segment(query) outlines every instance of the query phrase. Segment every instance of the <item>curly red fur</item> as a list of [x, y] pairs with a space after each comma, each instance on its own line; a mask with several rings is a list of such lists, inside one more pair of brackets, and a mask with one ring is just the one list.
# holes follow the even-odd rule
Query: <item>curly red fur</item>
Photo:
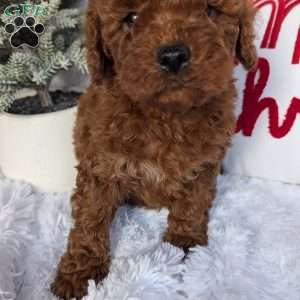
[[[91, 86], [80, 101], [74, 137], [77, 157], [79, 161], [77, 187], [72, 197], [72, 213], [75, 223], [69, 237], [68, 247], [59, 265], [56, 279], [52, 286], [53, 293], [64, 299], [79, 299], [87, 293], [87, 279], [103, 280], [109, 269], [109, 228], [116, 211], [122, 204], [129, 203], [158, 209], [164, 207], [169, 208], [168, 227], [164, 240], [185, 249], [198, 244], [203, 245], [207, 243], [208, 212], [215, 195], [217, 177], [222, 159], [229, 144], [235, 127], [234, 108], [235, 91], [233, 73], [235, 54], [247, 68], [254, 67], [256, 60], [256, 53], [253, 44], [253, 25], [254, 11], [248, 0], [207, 0], [190, 0], [186, 1], [168, 0], [127, 0], [91, 0], [88, 7], [86, 31], [87, 36], [88, 62], [92, 80]], [[175, 43], [179, 41], [190, 47], [192, 55], [191, 63], [183, 72], [172, 78], [157, 67], [155, 52], [162, 45]], [[138, 19], [131, 28], [123, 24], [122, 20], [131, 11], [138, 11]], [[214, 10], [212, 16], [207, 14], [208, 4]]]

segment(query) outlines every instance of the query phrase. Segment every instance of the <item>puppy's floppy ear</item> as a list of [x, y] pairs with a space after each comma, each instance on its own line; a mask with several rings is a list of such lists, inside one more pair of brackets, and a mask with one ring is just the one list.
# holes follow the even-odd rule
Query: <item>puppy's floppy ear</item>
[[239, 27], [239, 34], [236, 47], [236, 55], [239, 60], [247, 70], [253, 69], [257, 63], [257, 52], [254, 43], [255, 36], [254, 23], [255, 15], [256, 11], [253, 6], [252, 0], [243, 0], [244, 3], [240, 20]]
[[87, 10], [85, 29], [86, 31], [86, 39], [87, 57], [88, 67], [90, 72], [91, 78], [92, 83], [101, 84], [105, 78], [110, 77], [113, 73], [113, 64], [112, 60], [106, 52], [105, 47], [102, 36], [102, 26], [99, 14], [98, 13], [95, 0], [90, 0]]

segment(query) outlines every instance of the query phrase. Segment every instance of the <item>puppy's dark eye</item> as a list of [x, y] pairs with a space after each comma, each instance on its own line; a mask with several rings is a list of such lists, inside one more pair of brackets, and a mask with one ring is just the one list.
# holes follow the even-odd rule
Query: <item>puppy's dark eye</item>
[[134, 24], [138, 18], [138, 14], [135, 12], [130, 12], [123, 20], [124, 24], [125, 24], [130, 27], [133, 25], [134, 25]]
[[218, 12], [217, 12], [216, 8], [212, 7], [214, 6], [208, 5], [207, 9], [207, 13], [209, 17], [212, 17], [217, 16]]

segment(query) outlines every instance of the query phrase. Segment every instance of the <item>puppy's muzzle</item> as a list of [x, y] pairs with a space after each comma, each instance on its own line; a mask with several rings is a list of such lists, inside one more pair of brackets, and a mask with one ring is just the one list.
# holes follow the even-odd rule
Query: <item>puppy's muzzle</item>
[[157, 52], [157, 59], [160, 69], [168, 73], [175, 74], [177, 74], [185, 68], [187, 67], [190, 61], [191, 57], [191, 52], [189, 48], [184, 44], [177, 44], [173, 45], [169, 45], [160, 47]]

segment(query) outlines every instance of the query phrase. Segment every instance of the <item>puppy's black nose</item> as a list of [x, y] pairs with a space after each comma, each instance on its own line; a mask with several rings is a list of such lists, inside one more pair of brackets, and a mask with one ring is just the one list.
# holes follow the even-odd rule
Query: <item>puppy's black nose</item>
[[158, 49], [157, 58], [159, 65], [161, 69], [170, 73], [176, 74], [182, 70], [183, 68], [187, 66], [189, 62], [191, 57], [191, 53], [189, 48], [186, 45], [182, 44], [178, 44], [174, 45], [164, 46]]

